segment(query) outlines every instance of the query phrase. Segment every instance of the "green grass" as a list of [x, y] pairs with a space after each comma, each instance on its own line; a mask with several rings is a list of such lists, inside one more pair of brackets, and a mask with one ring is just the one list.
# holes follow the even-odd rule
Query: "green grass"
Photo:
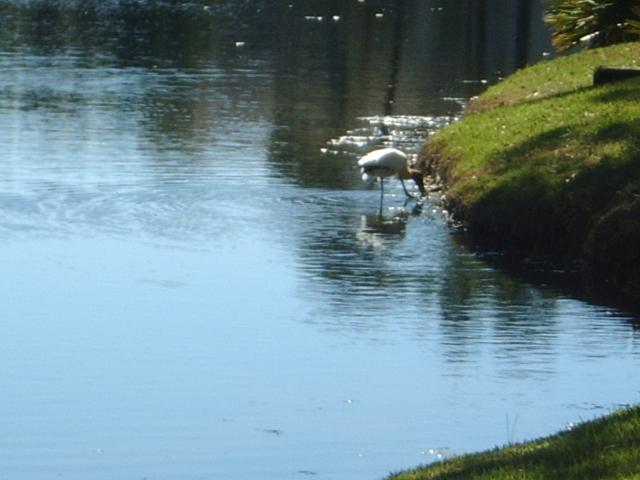
[[431, 465], [391, 476], [390, 480], [548, 480], [640, 479], [640, 406], [619, 411], [606, 417], [579, 425], [571, 430], [549, 437], [480, 453], [460, 456]]
[[448, 207], [469, 229], [471, 238], [482, 247], [495, 248], [525, 256], [544, 257], [557, 264], [586, 266], [586, 271], [596, 282], [629, 298], [640, 299], [640, 194], [640, 79], [592, 87], [592, 73], [596, 66], [640, 66], [640, 42], [588, 51], [544, 62], [520, 71], [490, 89], [471, 103], [464, 118], [435, 135], [423, 151], [423, 160], [444, 179], [447, 190]]
[[524, 69], [517, 71], [506, 80], [491, 87], [478, 98], [474, 99], [469, 106], [469, 113], [476, 112], [499, 106], [511, 105], [574, 91], [578, 89], [591, 86], [593, 70], [600, 65], [614, 66], [640, 67], [640, 43], [634, 42], [610, 47], [584, 51], [577, 54], [559, 57], [549, 61], [545, 61]]

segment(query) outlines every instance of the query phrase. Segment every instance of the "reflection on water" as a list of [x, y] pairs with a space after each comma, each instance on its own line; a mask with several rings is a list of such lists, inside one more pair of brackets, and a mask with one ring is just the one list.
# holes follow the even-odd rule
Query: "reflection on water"
[[386, 217], [381, 214], [370, 214], [362, 216], [361, 221], [361, 226], [356, 236], [360, 241], [364, 241], [368, 237], [376, 237], [380, 235], [394, 235], [403, 236], [406, 230], [406, 226], [409, 216], [407, 212], [403, 210], [393, 215]]
[[[434, 198], [406, 201], [398, 181], [387, 181], [382, 211], [377, 190], [362, 184], [355, 160], [368, 150], [389, 144], [404, 148], [413, 160], [425, 137], [457, 116], [465, 100], [520, 65], [540, 59], [548, 45], [538, 2], [497, 0], [221, 2], [181, 1], [0, 1], [0, 258], [4, 270], [0, 282], [2, 345], [0, 349], [0, 476], [14, 479], [85, 478], [301, 478], [379, 478], [391, 471], [448, 455], [545, 434], [638, 398], [636, 371], [640, 363], [637, 320], [614, 309], [586, 304], [551, 288], [535, 286], [497, 270], [453, 243]], [[519, 420], [505, 433], [504, 418]]]

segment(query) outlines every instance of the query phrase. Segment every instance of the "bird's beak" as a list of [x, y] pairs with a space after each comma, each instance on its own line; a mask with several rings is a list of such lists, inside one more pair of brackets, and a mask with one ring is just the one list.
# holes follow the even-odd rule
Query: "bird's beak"
[[412, 176], [413, 181], [417, 184], [419, 191], [420, 189], [421, 196], [426, 196], [427, 194], [426, 190], [424, 186], [424, 178], [422, 173], [420, 172], [413, 172], [411, 176]]

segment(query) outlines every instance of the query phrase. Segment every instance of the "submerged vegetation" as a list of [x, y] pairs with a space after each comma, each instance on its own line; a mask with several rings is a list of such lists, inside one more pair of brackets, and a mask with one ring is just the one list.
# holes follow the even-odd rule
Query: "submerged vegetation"
[[640, 406], [623, 410], [602, 418], [581, 424], [572, 429], [549, 437], [486, 452], [461, 456], [411, 471], [392, 476], [393, 480], [527, 480], [548, 479], [579, 480], [590, 479], [640, 479]]
[[425, 147], [422, 157], [431, 173], [441, 177], [447, 187], [446, 203], [453, 216], [468, 228], [469, 239], [479, 246], [547, 261], [550, 265], [576, 268], [588, 274], [591, 284], [632, 301], [640, 298], [640, 147], [640, 79], [592, 87], [593, 70], [599, 65], [640, 67], [640, 43], [628, 43], [605, 48], [590, 50], [540, 63], [518, 72], [471, 102], [464, 119], [440, 131]]

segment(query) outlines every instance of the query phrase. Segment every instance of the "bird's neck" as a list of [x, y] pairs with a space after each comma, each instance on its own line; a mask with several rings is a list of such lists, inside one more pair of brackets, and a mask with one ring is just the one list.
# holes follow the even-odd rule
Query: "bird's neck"
[[401, 179], [406, 180], [411, 179], [412, 177], [410, 169], [405, 165], [403, 169], [398, 173], [398, 175]]

